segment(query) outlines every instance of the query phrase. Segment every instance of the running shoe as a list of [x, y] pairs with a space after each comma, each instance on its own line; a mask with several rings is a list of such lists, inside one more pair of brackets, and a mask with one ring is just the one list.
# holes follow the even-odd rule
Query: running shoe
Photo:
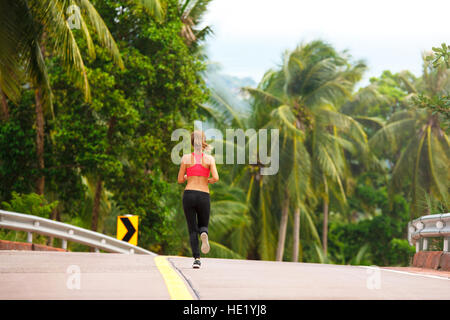
[[200, 237], [201, 237], [202, 244], [201, 247], [201, 251], [205, 254], [209, 253], [210, 247], [208, 239], [208, 234], [206, 232], [202, 232]]
[[192, 267], [195, 269], [196, 269], [200, 268], [201, 264], [200, 259], [196, 258], [193, 263]]

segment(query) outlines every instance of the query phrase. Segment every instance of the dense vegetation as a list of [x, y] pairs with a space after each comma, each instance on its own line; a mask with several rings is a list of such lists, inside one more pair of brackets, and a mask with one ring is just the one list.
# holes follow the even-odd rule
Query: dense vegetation
[[[27, 25], [14, 29], [14, 15], [0, 19], [11, 37], [0, 37], [0, 201], [2, 209], [37, 215], [88, 228], [114, 236], [117, 216], [127, 214], [139, 215], [139, 245], [158, 253], [190, 256], [187, 229], [181, 205], [182, 186], [176, 184], [177, 166], [170, 161], [170, 153], [176, 142], [171, 141], [171, 134], [177, 127], [192, 130], [193, 120], [200, 119], [217, 129], [280, 129], [280, 171], [274, 176], [260, 175], [265, 164], [219, 165], [220, 182], [210, 187], [212, 200], [210, 228], [211, 257], [319, 262], [347, 264], [406, 265], [415, 250], [406, 241], [407, 221], [421, 215], [448, 211], [449, 168], [448, 117], [450, 83], [447, 45], [424, 55], [422, 76], [417, 77], [407, 71], [395, 74], [387, 70], [368, 85], [356, 89], [366, 70], [365, 63], [335, 50], [331, 44], [319, 40], [301, 44], [283, 54], [281, 66], [268, 70], [256, 87], [245, 87], [239, 95], [227, 89], [226, 82], [206, 67], [208, 61], [201, 47], [211, 29], [198, 27], [210, 1], [140, 1], [104, 0], [78, 1], [84, 18], [81, 29], [56, 28], [55, 23], [69, 5], [68, 1], [44, 0], [26, 8], [21, 1], [2, 4], [17, 16], [28, 13]], [[0, 239], [24, 240], [23, 233], [0, 230]], [[81, 245], [69, 244], [69, 250], [88, 250]], [[58, 245], [53, 239], [39, 237], [37, 241]], [[21, 54], [12, 54], [14, 45], [22, 50]]]

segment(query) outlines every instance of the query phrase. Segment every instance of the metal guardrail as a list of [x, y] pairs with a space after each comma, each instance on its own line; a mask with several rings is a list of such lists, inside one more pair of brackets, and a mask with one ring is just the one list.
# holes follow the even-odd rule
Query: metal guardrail
[[28, 232], [27, 241], [32, 243], [33, 233], [49, 236], [56, 238], [62, 239], [62, 248], [67, 250], [67, 241], [83, 244], [95, 248], [97, 253], [100, 249], [108, 252], [117, 253], [134, 254], [132, 253], [156, 255], [155, 253], [103, 234], [82, 228], [56, 221], [32, 215], [18, 213], [0, 210], [0, 228], [4, 228], [14, 230]]
[[449, 252], [450, 232], [450, 213], [446, 213], [444, 214], [426, 215], [412, 221], [408, 223], [408, 240], [410, 244], [416, 246], [416, 252], [422, 251], [426, 251], [428, 248], [429, 238], [438, 237], [442, 237], [444, 241], [443, 247], [443, 251]]

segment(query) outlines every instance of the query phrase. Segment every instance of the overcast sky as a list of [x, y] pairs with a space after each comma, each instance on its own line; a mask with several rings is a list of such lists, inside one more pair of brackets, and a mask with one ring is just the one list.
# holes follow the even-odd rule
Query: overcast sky
[[211, 26], [215, 34], [208, 39], [207, 46], [210, 60], [220, 64], [224, 73], [241, 77], [251, 76], [257, 83], [266, 70], [279, 64], [284, 50], [293, 48], [302, 41], [310, 41], [318, 38], [327, 41], [339, 50], [347, 49], [355, 59], [364, 59], [369, 67], [364, 83], [371, 76], [378, 76], [384, 70], [388, 69], [394, 72], [408, 69], [417, 75], [421, 75], [421, 53], [445, 42], [450, 43], [450, 0], [371, 0], [219, 0], [215, 0], [209, 5], [209, 10], [204, 19], [204, 24]]

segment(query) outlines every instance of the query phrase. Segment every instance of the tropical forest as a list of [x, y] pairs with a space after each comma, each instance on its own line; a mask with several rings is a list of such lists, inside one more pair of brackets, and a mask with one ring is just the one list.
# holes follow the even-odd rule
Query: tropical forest
[[[279, 47], [279, 60], [254, 82], [224, 74], [205, 49], [214, 35], [214, 25], [204, 25], [203, 19], [214, 0], [16, 0], [0, 2], [0, 209], [47, 218], [115, 237], [118, 217], [128, 215], [139, 216], [138, 246], [159, 254], [191, 257], [188, 229], [182, 203], [184, 185], [176, 182], [179, 166], [171, 160], [171, 154], [178, 142], [171, 137], [176, 128], [193, 132], [195, 122], [201, 122], [204, 128], [243, 130], [277, 129], [279, 133], [279, 171], [272, 175], [260, 174], [265, 162], [217, 163], [220, 181], [210, 185], [211, 211], [209, 225], [210, 257], [217, 258], [305, 262], [350, 265], [408, 266], [416, 249], [408, 241], [408, 222], [424, 215], [449, 212], [450, 46], [443, 40], [422, 52], [410, 52], [421, 57], [421, 73], [387, 70], [363, 82], [369, 68], [366, 61], [354, 58], [350, 50], [339, 50], [331, 41], [319, 38], [307, 41], [299, 30], [298, 41], [289, 48]], [[0, 228], [0, 240], [25, 242], [28, 233]], [[61, 239], [38, 234], [34, 242], [61, 248]], [[87, 246], [69, 241], [68, 251], [93, 251]], [[214, 137], [206, 135], [207, 143], [214, 145]], [[442, 248], [441, 241], [430, 245]]]

